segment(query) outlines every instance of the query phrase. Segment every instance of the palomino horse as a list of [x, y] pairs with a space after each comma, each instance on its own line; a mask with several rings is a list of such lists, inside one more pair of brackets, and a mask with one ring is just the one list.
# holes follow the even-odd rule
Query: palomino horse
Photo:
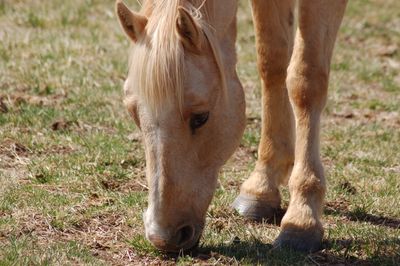
[[[133, 43], [130, 59], [129, 74], [124, 84], [125, 102], [131, 115], [142, 132], [146, 157], [146, 172], [149, 188], [148, 208], [144, 215], [146, 237], [160, 250], [174, 252], [191, 248], [198, 243], [204, 224], [206, 212], [213, 195], [219, 170], [238, 145], [245, 127], [245, 103], [243, 89], [236, 73], [236, 58], [235, 49], [237, 0], [148, 0], [143, 3], [140, 13], [135, 13], [117, 0], [116, 11], [123, 29]], [[323, 237], [323, 227], [320, 221], [326, 187], [324, 174], [319, 153], [319, 132], [320, 116], [326, 101], [331, 57], [337, 33], [348, 0], [299, 0], [298, 8], [299, 16], [298, 29], [294, 35], [294, 20], [295, 0], [251, 0], [256, 34], [259, 73], [262, 81], [262, 131], [256, 166], [249, 178], [243, 183], [240, 194], [232, 204], [240, 214], [252, 219], [272, 218], [280, 206], [279, 186], [288, 182], [291, 197], [289, 206], [281, 222], [281, 232], [274, 244], [279, 247], [285, 246], [302, 251], [314, 251], [319, 248]]]

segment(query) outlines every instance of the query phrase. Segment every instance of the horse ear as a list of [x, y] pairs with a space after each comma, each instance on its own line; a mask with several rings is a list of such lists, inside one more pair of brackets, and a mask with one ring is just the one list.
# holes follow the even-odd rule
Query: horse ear
[[127, 35], [129, 36], [132, 41], [136, 42], [139, 36], [143, 33], [145, 28], [147, 24], [147, 18], [132, 11], [121, 1], [123, 0], [117, 0], [115, 6], [116, 13], [118, 16], [120, 24], [124, 30]]
[[201, 47], [201, 37], [200, 32], [202, 31], [191, 15], [185, 8], [180, 6], [178, 9], [178, 14], [176, 20], [176, 29], [179, 36], [185, 48], [192, 51], [200, 51]]

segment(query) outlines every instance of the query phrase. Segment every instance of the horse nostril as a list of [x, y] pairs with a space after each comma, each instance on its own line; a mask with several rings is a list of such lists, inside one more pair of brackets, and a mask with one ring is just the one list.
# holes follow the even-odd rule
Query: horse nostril
[[178, 230], [176, 234], [177, 244], [177, 246], [182, 247], [184, 246], [193, 239], [194, 235], [195, 232], [193, 227], [189, 225], [185, 225], [187, 226], [184, 226], [179, 229]]
[[181, 249], [185, 249], [192, 248], [196, 243], [194, 240], [196, 234], [194, 226], [190, 225], [179, 227], [179, 228], [174, 235], [167, 235], [154, 232], [147, 235], [148, 240], [157, 248], [163, 251], [170, 252], [177, 252], [181, 250]]

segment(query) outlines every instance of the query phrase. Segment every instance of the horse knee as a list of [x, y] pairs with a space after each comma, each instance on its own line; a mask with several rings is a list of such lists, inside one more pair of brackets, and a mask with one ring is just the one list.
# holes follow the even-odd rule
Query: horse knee
[[288, 62], [290, 56], [289, 49], [283, 42], [280, 48], [269, 49], [267, 50], [260, 47], [258, 49], [258, 68], [260, 76], [267, 86], [272, 85], [281, 84], [285, 82], [287, 72]]
[[286, 80], [290, 99], [295, 110], [302, 111], [321, 111], [325, 105], [327, 96], [328, 83], [329, 73], [321, 68], [313, 68], [303, 71], [290, 71], [288, 75]]

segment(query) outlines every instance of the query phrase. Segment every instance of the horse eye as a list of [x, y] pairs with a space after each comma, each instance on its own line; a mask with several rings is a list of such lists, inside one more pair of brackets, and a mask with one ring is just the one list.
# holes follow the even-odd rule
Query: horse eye
[[209, 112], [203, 112], [205, 113], [193, 114], [192, 115], [190, 119], [190, 129], [191, 127], [193, 134], [196, 128], [197, 129], [204, 125], [207, 121], [209, 117]]

